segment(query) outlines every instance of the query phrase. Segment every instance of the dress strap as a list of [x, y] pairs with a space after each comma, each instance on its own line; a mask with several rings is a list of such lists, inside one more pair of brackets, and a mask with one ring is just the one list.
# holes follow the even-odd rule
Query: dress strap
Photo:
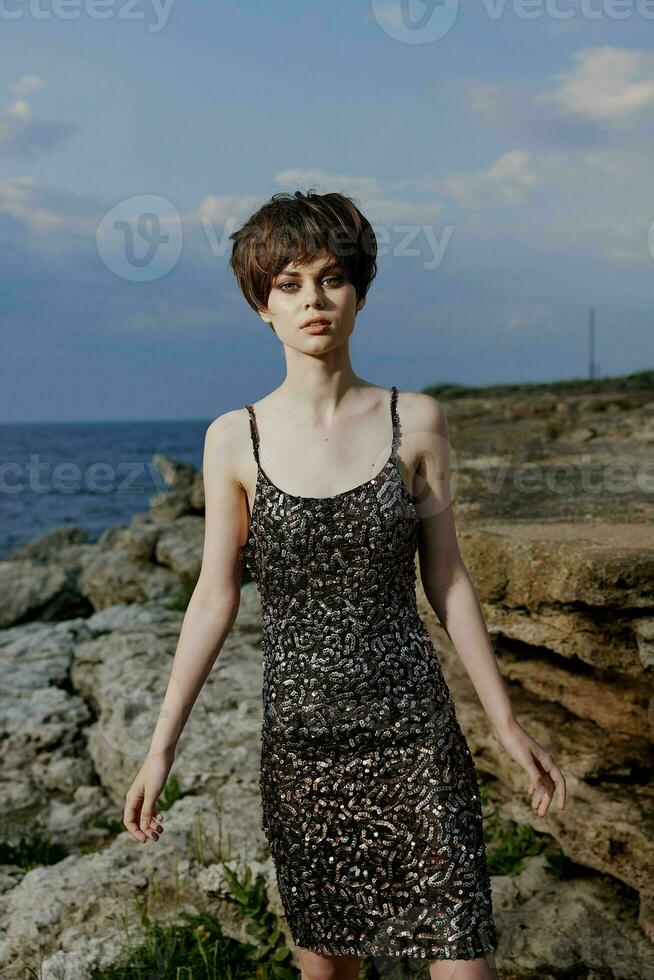
[[253, 407], [250, 403], [245, 406], [247, 409], [249, 414], [251, 438], [253, 447], [254, 457], [258, 465], [259, 463], [259, 437], [258, 428], [256, 420], [256, 416]]
[[392, 446], [393, 450], [399, 443], [399, 433], [398, 429], [399, 425], [399, 418], [397, 410], [397, 403], [398, 389], [394, 385], [391, 390], [391, 409], [392, 431]]

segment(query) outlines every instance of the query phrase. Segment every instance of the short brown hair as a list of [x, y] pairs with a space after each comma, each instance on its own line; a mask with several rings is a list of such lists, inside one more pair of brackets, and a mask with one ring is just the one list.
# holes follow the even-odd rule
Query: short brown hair
[[274, 279], [290, 262], [304, 264], [312, 261], [324, 251], [330, 252], [343, 267], [356, 290], [357, 301], [365, 297], [376, 272], [377, 241], [371, 225], [349, 197], [337, 192], [321, 194], [310, 188], [306, 194], [299, 190], [292, 194], [284, 192], [275, 193], [240, 229], [229, 236], [234, 243], [229, 263], [247, 302], [257, 312], [265, 310]]

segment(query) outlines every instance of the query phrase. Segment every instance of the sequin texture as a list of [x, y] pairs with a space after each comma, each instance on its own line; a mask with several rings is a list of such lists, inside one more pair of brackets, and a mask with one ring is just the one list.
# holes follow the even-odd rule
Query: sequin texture
[[286, 919], [295, 945], [326, 954], [388, 955], [435, 959], [470, 959], [495, 951], [497, 944], [483, 834], [481, 803], [473, 761], [431, 638], [417, 610], [415, 559], [420, 519], [399, 467], [397, 387], [390, 391], [392, 439], [389, 459], [375, 476], [355, 488], [330, 497], [301, 497], [284, 492], [269, 480], [259, 461], [259, 436], [254, 408], [246, 405], [258, 475], [248, 538], [242, 551], [261, 598], [264, 665], [260, 771], [263, 830], [269, 842]]

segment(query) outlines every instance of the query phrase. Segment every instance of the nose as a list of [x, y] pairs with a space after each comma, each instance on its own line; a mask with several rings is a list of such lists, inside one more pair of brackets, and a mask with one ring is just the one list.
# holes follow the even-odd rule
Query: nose
[[317, 306], [322, 307], [324, 304], [321, 288], [313, 283], [308, 285], [305, 294], [304, 298], [306, 306]]

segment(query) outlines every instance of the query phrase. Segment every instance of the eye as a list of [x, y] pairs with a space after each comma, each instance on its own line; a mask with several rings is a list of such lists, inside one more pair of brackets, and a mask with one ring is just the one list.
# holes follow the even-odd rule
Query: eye
[[[322, 282], [330, 282], [336, 285], [341, 284], [344, 280], [344, 276], [331, 276], [325, 278]], [[278, 288], [283, 291], [288, 291], [285, 287], [295, 287], [299, 284], [291, 281], [280, 284]]]

